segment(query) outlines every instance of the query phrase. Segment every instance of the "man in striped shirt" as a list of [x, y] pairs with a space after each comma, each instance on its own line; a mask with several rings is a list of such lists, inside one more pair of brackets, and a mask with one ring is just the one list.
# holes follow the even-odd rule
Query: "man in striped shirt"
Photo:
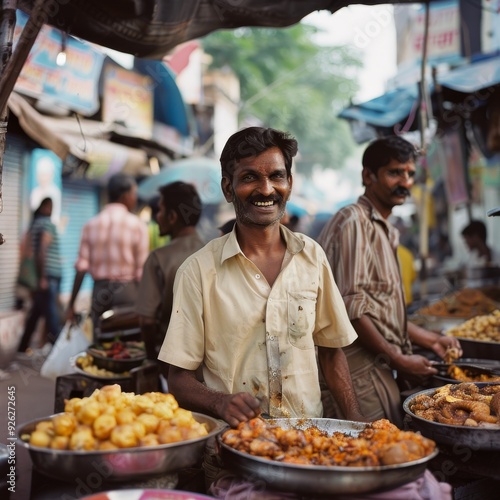
[[[426, 357], [412, 353], [412, 342], [442, 357], [448, 348], [455, 347], [461, 352], [458, 340], [425, 330], [407, 320], [404, 294], [397, 255], [399, 232], [388, 220], [394, 206], [401, 205], [409, 195], [415, 179], [417, 152], [409, 142], [400, 137], [393, 136], [375, 140], [367, 148], [363, 156], [362, 181], [366, 191], [356, 203], [343, 208], [326, 224], [318, 239], [326, 253], [352, 323], [358, 335], [358, 340], [343, 349], [347, 357], [355, 391], [363, 414], [369, 419], [388, 418], [401, 427], [402, 419], [400, 389], [392, 373], [397, 372], [399, 379], [411, 379], [412, 383], [420, 383], [437, 371]], [[337, 408], [334, 413], [337, 418], [343, 418]]]
[[102, 313], [116, 306], [134, 306], [137, 295], [138, 285], [142, 276], [143, 266], [149, 251], [149, 240], [146, 224], [136, 215], [132, 213], [137, 204], [137, 185], [133, 177], [119, 172], [110, 178], [108, 184], [108, 202], [101, 212], [83, 226], [78, 257], [75, 264], [76, 274], [66, 316], [67, 320], [74, 321], [74, 304], [84, 278], [87, 272], [92, 276], [94, 283], [91, 314], [95, 329]]

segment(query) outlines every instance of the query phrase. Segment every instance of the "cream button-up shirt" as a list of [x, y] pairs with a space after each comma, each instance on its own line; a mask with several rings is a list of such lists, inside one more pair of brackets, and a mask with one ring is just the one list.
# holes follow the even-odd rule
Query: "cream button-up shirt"
[[321, 247], [307, 236], [290, 231], [281, 225], [281, 232], [287, 246], [287, 256], [279, 275], [271, 288], [259, 270], [241, 251], [234, 230], [229, 234], [213, 240], [186, 260], [177, 272], [174, 288], [174, 301], [169, 326], [158, 359], [190, 371], [202, 365], [204, 381], [209, 388], [227, 393], [247, 392], [260, 399], [262, 411], [276, 417], [322, 417], [322, 408], [315, 346], [338, 348], [351, 344], [357, 336], [350, 322], [341, 296], [333, 278], [329, 264]]

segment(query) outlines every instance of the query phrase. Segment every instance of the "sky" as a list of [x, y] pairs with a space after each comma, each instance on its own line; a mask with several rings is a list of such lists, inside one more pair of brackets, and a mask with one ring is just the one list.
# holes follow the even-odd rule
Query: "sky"
[[302, 21], [315, 25], [327, 31], [317, 38], [317, 43], [328, 45], [351, 45], [357, 49], [365, 67], [359, 73], [360, 89], [355, 98], [354, 102], [363, 102], [384, 94], [387, 80], [396, 74], [396, 36], [393, 18], [393, 5], [382, 4], [374, 6], [352, 5], [341, 9], [332, 14], [328, 11], [313, 12]]

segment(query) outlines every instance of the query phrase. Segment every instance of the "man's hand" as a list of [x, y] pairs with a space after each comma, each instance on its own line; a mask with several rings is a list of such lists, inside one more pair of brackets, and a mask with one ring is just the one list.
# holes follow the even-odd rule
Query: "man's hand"
[[434, 352], [443, 359], [445, 358], [445, 354], [451, 349], [456, 349], [457, 359], [462, 356], [463, 352], [459, 341], [456, 337], [446, 336], [439, 336], [431, 346], [432, 351]]
[[258, 416], [261, 413], [259, 400], [249, 394], [244, 392], [240, 392], [233, 395], [225, 395], [221, 397], [217, 403], [216, 413], [232, 427], [236, 427], [241, 422], [245, 422]]
[[433, 375], [437, 374], [438, 370], [432, 366], [432, 362], [423, 356], [417, 355], [401, 355], [397, 360], [395, 368], [400, 372], [404, 373], [408, 379], [414, 380], [419, 383], [423, 384]]

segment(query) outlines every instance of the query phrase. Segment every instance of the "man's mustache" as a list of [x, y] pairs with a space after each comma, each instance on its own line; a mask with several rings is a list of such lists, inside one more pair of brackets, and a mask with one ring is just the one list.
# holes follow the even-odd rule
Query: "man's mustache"
[[407, 188], [400, 186], [399, 186], [393, 190], [392, 193], [393, 195], [400, 196], [410, 196], [410, 192]]

